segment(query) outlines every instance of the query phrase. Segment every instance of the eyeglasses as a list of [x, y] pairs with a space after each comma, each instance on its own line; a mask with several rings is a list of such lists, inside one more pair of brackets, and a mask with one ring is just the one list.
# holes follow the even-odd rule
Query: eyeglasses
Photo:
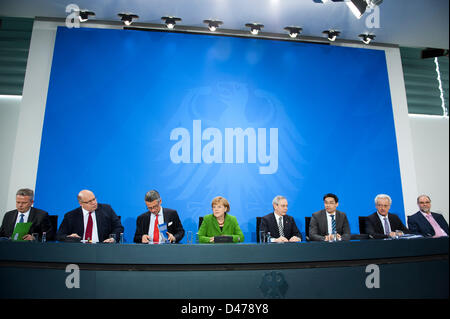
[[419, 204], [428, 204], [432, 203], [429, 201], [425, 201], [427, 202], [419, 202]]
[[90, 204], [95, 202], [96, 200], [95, 196], [94, 198], [88, 201], [83, 201], [85, 202], [81, 201], [81, 203], [86, 204]]
[[160, 205], [161, 204], [156, 204], [158, 205], [148, 206], [147, 207], [148, 209], [152, 211], [158, 209], [159, 209]]

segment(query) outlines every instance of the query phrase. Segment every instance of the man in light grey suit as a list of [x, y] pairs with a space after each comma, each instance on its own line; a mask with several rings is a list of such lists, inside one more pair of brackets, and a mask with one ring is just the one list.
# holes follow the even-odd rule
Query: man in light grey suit
[[312, 216], [309, 228], [309, 236], [312, 241], [330, 241], [334, 239], [333, 230], [333, 219], [335, 224], [336, 238], [338, 240], [350, 240], [351, 236], [349, 223], [345, 213], [337, 210], [336, 209], [338, 205], [338, 198], [336, 195], [329, 193], [323, 197], [325, 209], [315, 212]]

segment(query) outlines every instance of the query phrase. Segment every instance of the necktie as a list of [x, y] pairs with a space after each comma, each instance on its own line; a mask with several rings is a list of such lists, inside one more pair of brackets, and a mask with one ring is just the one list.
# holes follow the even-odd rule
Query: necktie
[[336, 226], [335, 215], [333, 215], [335, 214], [331, 215], [332, 221], [332, 233], [335, 234], [336, 234]]
[[21, 212], [20, 217], [19, 223], [24, 223], [24, 214], [22, 213]]
[[439, 225], [432, 216], [431, 213], [427, 213], [429, 214], [426, 214], [427, 219], [429, 223], [430, 223], [434, 230], [435, 234], [433, 237], [437, 237], [446, 236], [446, 234], [441, 228]]
[[281, 217], [279, 218], [278, 219], [278, 226], [280, 237], [284, 237], [283, 223], [282, 222], [283, 218]]
[[387, 217], [384, 217], [384, 221], [385, 235], [389, 235], [390, 233], [390, 228]]
[[89, 212], [88, 220], [85, 233], [85, 240], [91, 241], [92, 240], [92, 236], [93, 224], [92, 212]]
[[156, 215], [155, 223], [154, 224], [153, 241], [155, 243], [159, 243], [159, 229], [158, 225], [159, 225], [158, 219], [158, 215]]

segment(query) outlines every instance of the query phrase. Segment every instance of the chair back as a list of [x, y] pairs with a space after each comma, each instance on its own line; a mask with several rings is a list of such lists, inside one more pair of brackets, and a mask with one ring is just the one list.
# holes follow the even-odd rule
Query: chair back
[[[51, 224], [52, 228], [54, 231], [55, 237], [58, 229], [58, 215], [49, 215], [49, 217]], [[55, 238], [47, 238], [47, 240], [54, 240]]]
[[256, 217], [256, 242], [259, 243], [260, 241], [259, 235], [260, 229], [260, 225], [262, 217]]
[[359, 216], [358, 218], [359, 224], [359, 228], [360, 234], [367, 234], [366, 226], [367, 224], [367, 217], [363, 216]]
[[311, 217], [305, 217], [305, 236], [307, 241], [310, 241], [309, 234], [309, 227], [311, 219]]

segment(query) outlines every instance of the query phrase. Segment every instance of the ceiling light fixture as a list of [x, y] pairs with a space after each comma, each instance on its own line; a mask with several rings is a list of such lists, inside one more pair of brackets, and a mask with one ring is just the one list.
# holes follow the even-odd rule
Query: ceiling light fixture
[[250, 33], [254, 35], [257, 35], [259, 32], [264, 26], [264, 25], [257, 23], [248, 23], [244, 25], [250, 28]]
[[[384, 0], [330, 0], [333, 2], [345, 2], [355, 16], [356, 18], [360, 19], [362, 15], [366, 12], [367, 8], [373, 8], [376, 6], [380, 5], [383, 1]], [[329, 0], [313, 0], [313, 2], [318, 3], [327, 3], [331, 1]]]
[[169, 16], [164, 16], [166, 17], [161, 17], [161, 20], [164, 20], [166, 25], [169, 29], [173, 29], [175, 26], [177, 21], [182, 21], [182, 19], [177, 17]]
[[351, 0], [346, 2], [347, 5], [350, 9], [357, 19], [360, 19], [362, 15], [363, 15], [367, 8], [368, 4], [366, 1], [367, 0]]
[[333, 40], [334, 42], [339, 35], [340, 35], [340, 31], [329, 29], [331, 30], [326, 30], [321, 33], [326, 34], [327, 34], [328, 40], [333, 42]]
[[371, 34], [360, 34], [359, 36], [362, 40], [363, 43], [368, 44], [375, 38], [375, 35]]
[[81, 10], [77, 13], [79, 13], [79, 20], [80, 22], [84, 22], [88, 21], [90, 15], [91, 16], [95, 16], [95, 13], [91, 11], [85, 10]]
[[121, 19], [125, 25], [130, 26], [132, 24], [133, 20], [137, 20], [139, 17], [140, 16], [130, 13], [119, 13], [118, 16], [122, 18]]
[[288, 26], [283, 29], [287, 31], [288, 31], [291, 38], [295, 38], [302, 32], [302, 28], [293, 26]]
[[203, 23], [208, 24], [208, 27], [211, 32], [215, 32], [219, 26], [223, 24], [223, 22], [219, 20], [204, 20]]

